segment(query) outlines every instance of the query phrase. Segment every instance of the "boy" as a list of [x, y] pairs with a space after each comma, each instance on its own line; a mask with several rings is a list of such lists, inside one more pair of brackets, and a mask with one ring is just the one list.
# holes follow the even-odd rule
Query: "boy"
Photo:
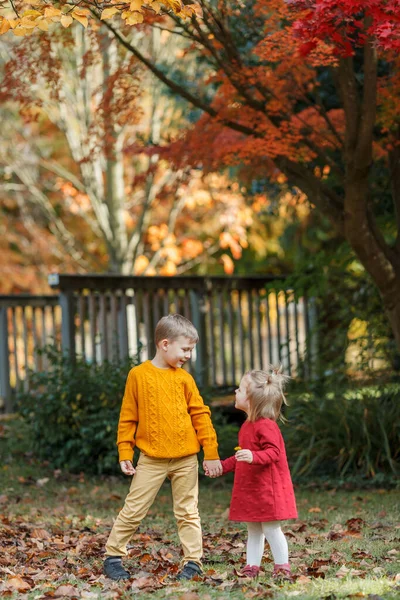
[[[146, 361], [129, 372], [120, 414], [117, 442], [121, 469], [127, 475], [134, 475], [125, 503], [115, 522], [106, 545], [106, 558], [104, 562], [104, 573], [113, 580], [128, 579], [131, 575], [123, 568], [121, 557], [127, 555], [126, 545], [147, 513], [166, 477], [171, 480], [174, 512], [184, 556], [178, 579], [191, 579], [201, 573], [202, 535], [197, 503], [198, 497], [198, 470], [197, 453], [202, 445], [204, 452], [204, 467], [211, 476], [222, 475], [222, 467], [218, 455], [216, 434], [211, 422], [209, 407], [205, 406], [192, 376], [180, 368], [190, 359], [192, 351], [198, 341], [198, 333], [191, 322], [179, 314], [164, 316], [158, 323], [155, 332], [156, 353], [153, 359]], [[132, 465], [134, 445], [140, 449], [140, 457], [135, 470]]]

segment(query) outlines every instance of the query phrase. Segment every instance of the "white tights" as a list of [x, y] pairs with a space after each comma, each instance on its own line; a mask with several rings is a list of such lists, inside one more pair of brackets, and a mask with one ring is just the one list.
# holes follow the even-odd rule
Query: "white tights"
[[247, 522], [248, 535], [247, 544], [247, 564], [253, 566], [260, 566], [264, 550], [264, 538], [266, 539], [270, 547], [275, 564], [285, 564], [289, 562], [288, 557], [288, 545], [285, 537], [281, 529], [279, 520], [272, 522]]

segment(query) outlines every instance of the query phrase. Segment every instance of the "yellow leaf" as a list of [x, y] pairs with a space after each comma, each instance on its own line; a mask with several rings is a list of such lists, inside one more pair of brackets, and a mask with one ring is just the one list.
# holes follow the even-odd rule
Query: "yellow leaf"
[[105, 20], [111, 18], [115, 13], [119, 12], [118, 8], [114, 7], [110, 7], [103, 10], [101, 14], [101, 20]]
[[27, 29], [25, 28], [20, 27], [13, 29], [12, 32], [15, 36], [21, 37], [29, 35], [32, 33], [32, 29]]
[[36, 26], [36, 22], [28, 17], [23, 17], [21, 20], [21, 26], [28, 29], [34, 29]]
[[163, 0], [163, 4], [164, 4], [169, 8], [171, 8], [174, 12], [178, 13], [181, 11], [183, 7], [183, 3], [179, 0]]
[[73, 18], [71, 16], [67, 15], [63, 15], [60, 20], [63, 27], [68, 28], [71, 24], [73, 22]]
[[73, 12], [72, 10], [73, 15], [85, 16], [89, 16], [90, 12], [88, 9], [80, 8], [74, 8]]
[[143, 22], [144, 20], [144, 18], [142, 14], [137, 12], [134, 12], [127, 20], [126, 18], [126, 23], [130, 25], [135, 25]]
[[37, 27], [43, 31], [48, 31], [49, 25], [49, 21], [43, 18], [44, 19], [39, 19], [35, 22], [37, 23]]
[[142, 4], [143, 4], [142, 0], [132, 0], [130, 4], [130, 11], [137, 11], [142, 12]]
[[188, 5], [183, 7], [179, 14], [181, 16], [179, 17], [190, 18], [193, 16], [200, 18], [203, 16], [201, 7], [200, 7], [196, 5]]
[[79, 14], [78, 15], [75, 11], [73, 12], [72, 13], [72, 17], [79, 22], [86, 28], [88, 24], [88, 18]]
[[22, 14], [22, 18], [30, 16], [35, 17], [39, 17], [43, 14], [42, 13], [36, 10], [30, 9], [25, 11]]
[[158, 15], [161, 11], [161, 4], [159, 2], [155, 1], [151, 3], [151, 7]]
[[53, 7], [47, 7], [44, 12], [44, 16], [47, 18], [60, 16], [62, 13], [60, 9], [57, 9]]
[[10, 28], [11, 27], [10, 23], [5, 19], [6, 18], [0, 17], [0, 35], [2, 35], [6, 33]]
[[8, 21], [11, 28], [12, 29], [16, 28], [19, 24], [20, 23], [20, 19], [9, 19]]

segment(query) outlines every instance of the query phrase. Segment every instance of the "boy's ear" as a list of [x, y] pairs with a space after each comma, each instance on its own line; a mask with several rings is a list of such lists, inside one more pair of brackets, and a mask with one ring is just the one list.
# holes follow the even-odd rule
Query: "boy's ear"
[[159, 348], [164, 351], [166, 351], [168, 349], [169, 341], [168, 339], [164, 339], [159, 342]]

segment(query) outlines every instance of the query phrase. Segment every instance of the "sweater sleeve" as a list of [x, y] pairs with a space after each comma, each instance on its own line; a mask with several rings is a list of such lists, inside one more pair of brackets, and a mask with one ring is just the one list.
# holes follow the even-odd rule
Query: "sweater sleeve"
[[221, 461], [221, 462], [223, 469], [223, 474], [224, 474], [235, 471], [237, 462], [235, 456], [233, 456]]
[[196, 432], [197, 438], [204, 451], [204, 460], [219, 460], [218, 449], [217, 436], [211, 421], [211, 410], [205, 405], [193, 378], [191, 377], [188, 383], [186, 395], [188, 410], [191, 418], [192, 424]]
[[132, 369], [128, 376], [121, 408], [118, 427], [117, 442], [120, 462], [124, 460], [133, 460], [133, 452], [135, 444], [135, 440], [134, 438], [137, 427], [138, 419], [138, 407], [136, 394], [137, 388], [135, 384], [135, 379], [134, 370]]
[[261, 449], [252, 451], [253, 457], [253, 464], [266, 465], [279, 460], [281, 443], [280, 433], [278, 427], [274, 422], [266, 420], [260, 426], [257, 432], [258, 443]]

